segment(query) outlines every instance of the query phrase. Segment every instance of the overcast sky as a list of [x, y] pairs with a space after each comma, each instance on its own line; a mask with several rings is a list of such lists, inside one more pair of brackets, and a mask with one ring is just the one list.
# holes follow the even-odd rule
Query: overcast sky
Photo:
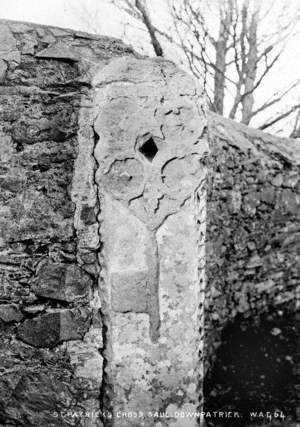
[[115, 12], [106, 0], [18, 0], [0, 0], [0, 18], [33, 22], [44, 24], [83, 30], [87, 29], [85, 24], [80, 18], [76, 12], [81, 10], [81, 5], [84, 5], [86, 9], [92, 12], [98, 10], [99, 17], [99, 22], [101, 22], [101, 33], [111, 35], [121, 34], [121, 30], [120, 26], [115, 18]]
[[[0, 18], [32, 22], [81, 30], [91, 32], [93, 28], [89, 28], [83, 17], [90, 15], [90, 21], [94, 23], [99, 34], [121, 37], [123, 33], [123, 28], [120, 24], [122, 18], [115, 8], [109, 5], [107, 0], [0, 0]], [[282, 58], [281, 62], [266, 81], [262, 91], [258, 92], [256, 97], [258, 103], [262, 102], [278, 88], [300, 77], [300, 35], [289, 46]], [[156, 3], [155, 8], [156, 18], [164, 19], [163, 10], [167, 0], [151, 0]], [[297, 4], [300, 0], [288, 0], [292, 3]], [[299, 93], [293, 93], [293, 98], [300, 97]], [[274, 4], [280, 5], [281, 0], [275, 0]], [[272, 0], [260, 0], [266, 2]], [[85, 10], [84, 14], [82, 11], [83, 7]], [[149, 50], [148, 54], [153, 54]]]

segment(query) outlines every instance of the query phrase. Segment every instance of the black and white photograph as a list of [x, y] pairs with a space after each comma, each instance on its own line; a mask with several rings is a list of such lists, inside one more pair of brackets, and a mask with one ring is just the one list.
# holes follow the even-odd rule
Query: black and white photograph
[[0, 427], [300, 427], [300, 0], [0, 0]]

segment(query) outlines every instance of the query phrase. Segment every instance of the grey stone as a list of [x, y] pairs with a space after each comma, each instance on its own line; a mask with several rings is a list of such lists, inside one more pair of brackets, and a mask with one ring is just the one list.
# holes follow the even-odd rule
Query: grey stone
[[258, 206], [259, 202], [259, 194], [253, 193], [251, 193], [244, 196], [242, 204], [244, 210], [246, 214], [253, 217], [255, 215], [257, 206]]
[[39, 52], [35, 55], [39, 58], [49, 58], [65, 60], [69, 60], [77, 62], [79, 59], [78, 55], [66, 44], [63, 42], [59, 41]]
[[[1, 367], [0, 390], [1, 423], [5, 425], [24, 423], [29, 426], [40, 426], [68, 425], [74, 423], [74, 419], [68, 420], [53, 415], [65, 409], [72, 411], [78, 410], [77, 402], [83, 410], [98, 411], [102, 374], [102, 324], [99, 318], [101, 306], [97, 285], [100, 269], [97, 254], [100, 247], [99, 226], [96, 216], [98, 212], [94, 172], [95, 161], [93, 155], [94, 144], [91, 82], [95, 66], [100, 68], [114, 56], [135, 55], [132, 49], [120, 41], [102, 36], [83, 38], [70, 30], [61, 30], [39, 25], [0, 21], [0, 28], [0, 130], [0, 259], [0, 292], [2, 308], [0, 362]], [[76, 423], [82, 426], [86, 419], [77, 419]], [[88, 251], [93, 251], [92, 256], [80, 257]], [[93, 309], [93, 316], [84, 313]], [[34, 57], [37, 50], [41, 57]], [[16, 301], [21, 308], [15, 309]]]
[[[98, 136], [94, 152], [97, 163], [96, 179], [101, 215], [100, 231], [103, 244], [100, 255], [103, 260], [101, 290], [103, 310], [108, 316], [104, 324], [110, 337], [111, 350], [107, 357], [107, 378], [115, 391], [108, 396], [114, 414], [135, 408], [135, 412], [173, 406], [178, 413], [188, 407], [193, 411], [197, 409], [199, 398], [196, 379], [203, 363], [198, 356], [200, 337], [198, 330], [204, 327], [199, 299], [204, 287], [205, 241], [205, 169], [201, 164], [209, 153], [208, 141], [203, 137], [206, 121], [202, 96], [193, 80], [170, 63], [158, 60], [153, 62], [148, 59], [121, 58], [111, 62], [93, 80], [96, 89], [94, 130]], [[114, 426], [122, 426], [124, 421], [115, 417]]]
[[289, 189], [283, 189], [279, 197], [279, 199], [276, 206], [279, 210], [283, 210], [292, 214], [298, 216], [300, 215], [300, 195], [293, 191]]
[[16, 41], [8, 25], [6, 24], [0, 23], [0, 58], [9, 62], [14, 62], [19, 63], [20, 61], [20, 53], [17, 48]]
[[27, 319], [17, 328], [17, 337], [26, 343], [32, 346], [37, 347], [51, 348], [59, 344], [64, 341], [82, 339], [89, 327], [90, 323], [90, 318], [88, 312], [74, 309], [75, 310], [64, 310], [47, 313], [33, 319]]
[[23, 308], [23, 311], [26, 313], [35, 314], [44, 311], [46, 307], [44, 304], [39, 304], [37, 305], [27, 306]]
[[3, 322], [7, 323], [12, 322], [20, 322], [23, 318], [24, 317], [21, 311], [20, 310], [18, 305], [14, 304], [1, 304], [0, 307], [0, 318]]
[[257, 292], [267, 292], [271, 290], [274, 286], [274, 281], [271, 279], [255, 284], [255, 288], [259, 291]]
[[48, 298], [71, 302], [79, 299], [86, 298], [91, 294], [92, 280], [90, 276], [83, 271], [80, 267], [75, 264], [59, 263], [48, 262], [46, 261], [41, 264], [38, 269], [37, 276], [33, 289], [36, 294], [43, 297]]
[[[47, 426], [77, 424], [82, 426], [87, 419], [66, 420], [50, 415], [63, 410], [98, 410], [100, 390], [103, 407], [113, 385], [124, 394], [117, 404], [140, 402], [142, 406], [169, 407], [169, 395], [179, 408], [186, 398], [198, 405], [200, 394], [199, 370], [210, 365], [222, 340], [222, 328], [237, 316], [252, 316], [255, 323], [266, 306], [296, 305], [299, 279], [299, 186], [300, 140], [277, 138], [208, 112], [208, 136], [212, 155], [206, 159], [208, 147], [204, 142], [206, 119], [197, 117], [203, 109], [201, 93], [195, 90], [194, 82], [172, 64], [161, 59], [142, 59], [118, 40], [36, 25], [0, 22], [1, 130], [0, 136], [1, 168], [0, 244], [1, 252], [0, 277], [2, 326], [0, 395], [1, 422], [5, 425]], [[204, 189], [203, 162], [208, 166], [209, 186]], [[207, 222], [205, 218], [205, 190], [207, 194]], [[38, 45], [41, 57], [33, 57]], [[201, 312], [204, 300], [206, 309], [205, 318]]]
[[3, 83], [5, 79], [7, 69], [7, 65], [5, 61], [2, 59], [0, 59], [0, 83]]
[[282, 185], [283, 187], [294, 188], [295, 188], [297, 184], [299, 181], [299, 175], [297, 174], [293, 175], [286, 176], [284, 177], [284, 181]]
[[25, 420], [26, 425], [31, 427], [36, 426], [41, 426], [50, 427], [59, 425], [62, 426], [70, 425], [66, 423], [66, 417], [63, 417], [63, 413], [67, 413], [69, 406], [72, 401], [72, 393], [67, 384], [70, 380], [69, 375], [60, 367], [60, 371], [39, 366], [35, 366], [30, 369], [23, 369], [16, 378], [16, 382], [13, 393], [6, 403], [4, 413], [10, 421], [5, 424], [18, 423], [18, 420]]
[[228, 207], [231, 213], [237, 213], [240, 211], [242, 203], [242, 197], [240, 192], [238, 191], [232, 191], [230, 192], [229, 201]]
[[148, 305], [147, 302], [149, 298], [149, 294], [150, 290], [147, 284], [147, 272], [140, 272], [133, 274], [125, 274], [114, 273], [111, 277], [112, 309], [118, 312], [126, 312], [147, 313], [148, 309]]
[[276, 194], [275, 189], [271, 187], [266, 187], [260, 191], [260, 197], [261, 201], [262, 201], [270, 205], [271, 205], [275, 204], [275, 200]]
[[276, 175], [272, 180], [271, 183], [276, 187], [281, 187], [283, 183], [283, 180], [284, 178], [282, 174], [280, 174]]

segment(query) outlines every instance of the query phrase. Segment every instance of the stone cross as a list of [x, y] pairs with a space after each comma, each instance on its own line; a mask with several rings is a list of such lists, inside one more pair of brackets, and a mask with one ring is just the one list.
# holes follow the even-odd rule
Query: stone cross
[[168, 61], [130, 58], [125, 57], [113, 60], [97, 74], [93, 82], [95, 89], [94, 111], [95, 157], [97, 164], [95, 179], [98, 188], [100, 239], [103, 245], [100, 255], [100, 290], [105, 333], [104, 371], [104, 417], [112, 413], [112, 419], [106, 422], [114, 426], [198, 426], [196, 414], [201, 398], [199, 387], [202, 374], [201, 353], [204, 287], [205, 192], [205, 169], [203, 161], [209, 150], [205, 136], [206, 119], [203, 109], [203, 98], [192, 79]]

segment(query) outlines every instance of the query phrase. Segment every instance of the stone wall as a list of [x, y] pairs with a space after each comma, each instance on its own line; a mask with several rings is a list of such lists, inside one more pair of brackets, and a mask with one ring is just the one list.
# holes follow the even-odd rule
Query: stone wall
[[[1, 289], [0, 322], [3, 345], [0, 351], [1, 370], [0, 421], [1, 425], [44, 426], [85, 425], [177, 426], [175, 411], [196, 411], [201, 397], [203, 329], [203, 308], [205, 277], [205, 168], [203, 161], [209, 151], [205, 134], [206, 122], [202, 95], [191, 78], [167, 61], [138, 58], [131, 49], [114, 40], [50, 27], [1, 21], [0, 27], [1, 93], [0, 112], [1, 194], [0, 243]], [[147, 411], [167, 411], [171, 419], [152, 418]], [[129, 410], [139, 415], [139, 420], [126, 418]], [[123, 412], [125, 418], [118, 418], [117, 411]], [[198, 425], [195, 417], [189, 425]]]
[[1, 160], [0, 179], [1, 190], [0, 201], [0, 300], [1, 345], [0, 354], [1, 375], [0, 380], [0, 425], [48, 426], [69, 425], [100, 425], [101, 421], [82, 417], [75, 419], [68, 415], [68, 411], [98, 410], [102, 373], [102, 329], [98, 291], [99, 264], [97, 254], [99, 247], [98, 225], [96, 220], [97, 204], [93, 173], [94, 161], [93, 156], [94, 138], [91, 120], [93, 97], [90, 80], [97, 70], [106, 65], [113, 56], [133, 55], [133, 51], [116, 40], [55, 28], [19, 23], [0, 21], [0, 147]]
[[[217, 350], [222, 343], [224, 328], [236, 321], [252, 323], [258, 328], [263, 327], [260, 323], [261, 318], [266, 318], [276, 329], [270, 329], [269, 334], [278, 333], [280, 339], [284, 340], [287, 333], [280, 329], [281, 318], [294, 312], [294, 335], [291, 334], [294, 350], [291, 360], [286, 362], [292, 370], [296, 376], [298, 359], [296, 347], [300, 329], [296, 324], [296, 313], [300, 306], [300, 179], [299, 175], [300, 163], [300, 145], [299, 140], [277, 138], [210, 113], [209, 118], [209, 129], [211, 156], [209, 170], [207, 218], [207, 281], [205, 305], [206, 329], [205, 336], [206, 358], [206, 370], [210, 370], [216, 360]], [[209, 390], [213, 399], [221, 406], [221, 394], [225, 391], [218, 388], [218, 381]], [[266, 366], [273, 363], [271, 354], [265, 359]], [[272, 376], [276, 377], [276, 363], [282, 362], [274, 360]], [[296, 410], [296, 394], [293, 408], [289, 408], [291, 413]], [[250, 378], [252, 366], [246, 368]], [[299, 386], [300, 378], [293, 380]], [[232, 341], [231, 348], [236, 345]], [[225, 370], [222, 375], [226, 376]]]
[[[225, 326], [240, 315], [257, 319], [272, 306], [282, 313], [287, 308], [294, 314], [299, 298], [299, 142], [275, 138], [210, 114], [208, 123], [211, 156], [207, 159], [206, 118], [201, 93], [192, 80], [168, 61], [143, 59], [117, 40], [52, 27], [0, 21], [0, 299], [0, 326], [2, 345], [0, 349], [0, 426], [111, 426], [183, 426], [171, 415], [179, 411], [195, 411], [202, 398], [203, 346], [205, 342], [206, 369], [208, 373], [214, 364]], [[170, 419], [110, 419], [116, 409], [138, 411], [143, 408], [170, 413]], [[209, 171], [209, 186], [205, 182], [206, 166]], [[208, 209], [206, 214], [206, 187], [208, 191]], [[186, 425], [195, 426], [198, 422], [193, 419]], [[206, 330], [204, 335], [204, 296]]]

